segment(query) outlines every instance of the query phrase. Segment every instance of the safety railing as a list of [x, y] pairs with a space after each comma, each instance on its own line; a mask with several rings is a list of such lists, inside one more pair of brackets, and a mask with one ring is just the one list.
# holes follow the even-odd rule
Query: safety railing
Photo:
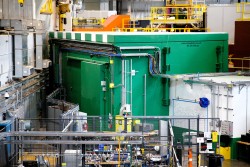
[[194, 23], [199, 22], [203, 20], [203, 13], [206, 12], [206, 6], [204, 5], [198, 4], [200, 5], [187, 5], [177, 6], [173, 5], [165, 7], [151, 7], [151, 23], [163, 23], [161, 22], [168, 23]]
[[[206, 128], [205, 126], [209, 126], [209, 131], [220, 130], [211, 128], [210, 121], [219, 121], [218, 118], [183, 117], [153, 116], [117, 116], [113, 117], [93, 116], [77, 116], [77, 113], [72, 123], [68, 127], [68, 131], [63, 131], [63, 123], [72, 119], [64, 119], [60, 118], [48, 119], [33, 118], [23, 119], [16, 119], [12, 126], [13, 132], [1, 133], [0, 137], [3, 143], [8, 145], [15, 149], [10, 153], [14, 157], [9, 163], [11, 167], [15, 165], [14, 159], [23, 164], [33, 162], [43, 164], [49, 163], [52, 166], [63, 166], [64, 163], [74, 166], [97, 165], [123, 165], [134, 166], [138, 165], [137, 163], [150, 165], [150, 163], [157, 165], [161, 164], [165, 165], [174, 166], [178, 162], [180, 157], [176, 156], [176, 152], [187, 149], [193, 149], [193, 162], [198, 156], [199, 146], [196, 142], [196, 137], [203, 133]], [[33, 127], [36, 124], [40, 125], [40, 130]], [[185, 164], [185, 158], [182, 163]]]
[[237, 3], [237, 13], [240, 13], [241, 14], [241, 18], [237, 19], [238, 20], [242, 21], [246, 20], [244, 21], [249, 21], [250, 19], [250, 2], [240, 2], [242, 3]]
[[104, 19], [90, 18], [73, 18], [73, 27], [90, 27], [88, 26], [93, 27], [102, 26], [102, 25], [104, 21]]
[[228, 68], [232, 69], [243, 70], [250, 70], [250, 57], [246, 57], [242, 58], [228, 58], [229, 61]]
[[208, 32], [211, 30], [208, 28], [114, 28], [113, 31], [116, 32]]

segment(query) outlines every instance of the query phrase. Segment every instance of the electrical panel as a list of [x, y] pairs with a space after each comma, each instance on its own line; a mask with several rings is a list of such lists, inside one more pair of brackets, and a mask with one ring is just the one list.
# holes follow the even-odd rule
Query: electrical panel
[[224, 135], [233, 136], [233, 122], [229, 121], [222, 121], [221, 124], [221, 135]]

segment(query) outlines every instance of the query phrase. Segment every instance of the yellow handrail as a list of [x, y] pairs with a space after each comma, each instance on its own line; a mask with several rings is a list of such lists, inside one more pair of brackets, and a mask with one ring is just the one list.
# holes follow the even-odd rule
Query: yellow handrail
[[176, 23], [181, 22], [191, 23], [195, 21], [202, 21], [203, 19], [203, 13], [206, 12], [206, 6], [201, 4], [199, 4], [195, 5], [172, 5], [164, 7], [151, 7], [151, 21], [152, 23], [157, 22], [166, 22], [166, 23], [175, 21], [174, 22]]
[[[228, 60], [229, 60], [228, 68], [233, 69], [249, 70], [250, 70], [250, 58], [230, 58], [229, 56]], [[236, 66], [234, 65], [236, 61], [241, 61], [241, 66]], [[248, 66], [244, 66], [246, 62], [248, 62]]]
[[242, 3], [237, 3], [236, 11], [241, 14], [241, 18], [240, 18], [236, 20], [245, 21], [249, 21], [250, 19], [250, 2], [240, 2]]
[[190, 32], [199, 31], [204, 32], [208, 32], [211, 30], [208, 28], [113, 28], [112, 32], [113, 31], [118, 32]]

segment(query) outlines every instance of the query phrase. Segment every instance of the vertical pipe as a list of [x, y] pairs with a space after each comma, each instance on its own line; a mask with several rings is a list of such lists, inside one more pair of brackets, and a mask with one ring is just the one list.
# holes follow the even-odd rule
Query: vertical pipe
[[92, 121], [94, 122], [92, 122], [93, 126], [93, 131], [95, 131], [96, 130], [95, 125], [96, 127], [95, 122], [95, 118], [94, 116]]
[[191, 148], [191, 144], [190, 143], [191, 143], [190, 132], [190, 119], [188, 119], [188, 127], [189, 133], [188, 131], [189, 135], [188, 140], [189, 140], [189, 145], [188, 143], [189, 148]]
[[133, 96], [132, 98], [133, 95], [132, 90], [133, 92], [132, 85], [133, 87], [132, 78], [132, 60], [131, 58], [130, 65], [130, 97], [131, 105], [130, 110], [132, 115], [132, 102], [133, 104], [132, 100], [133, 102]]
[[219, 107], [220, 103], [220, 89], [218, 85], [218, 89], [217, 94], [218, 92], [217, 97], [217, 118], [219, 118], [219, 117], [220, 113], [219, 115], [220, 105]]
[[120, 142], [120, 138], [119, 136], [118, 143], [118, 167], [120, 167], [120, 151], [121, 147]]
[[82, 156], [83, 154], [82, 159], [82, 167], [85, 167], [85, 144], [82, 144]]
[[[207, 117], [206, 124], [206, 129], [208, 133], [208, 106], [206, 109], [206, 119]], [[213, 130], [215, 130], [214, 128]], [[213, 120], [213, 122], [214, 122], [214, 121]]]
[[226, 104], [227, 102], [226, 110], [227, 114], [226, 116], [227, 120], [226, 118], [227, 122], [229, 119], [229, 112], [228, 114], [229, 110], [228, 111], [229, 103], [229, 89], [227, 89], [227, 100]]
[[248, 126], [248, 84], [246, 87], [246, 133], [248, 133], [248, 128], [247, 130]]
[[[114, 99], [113, 95], [113, 91], [114, 91], [111, 87], [110, 92], [110, 114], [113, 115], [113, 97]], [[110, 69], [111, 72], [110, 73], [111, 83], [114, 83], [114, 64], [111, 64]]]
[[[215, 116], [215, 92], [214, 87], [211, 87], [211, 117], [214, 118]], [[215, 123], [212, 119], [212, 124], [214, 131], [215, 129]]]
[[127, 80], [127, 60], [125, 60], [124, 65], [124, 82], [125, 96], [125, 105], [127, 102], [127, 84], [126, 86], [127, 82], [126, 84]]
[[122, 60], [122, 90], [121, 103], [122, 105], [121, 106], [125, 105], [126, 103], [126, 97], [125, 82], [125, 71], [124, 70], [125, 68], [124, 63], [125, 65], [125, 60]]
[[144, 116], [147, 116], [147, 112], [146, 103], [147, 94], [146, 89], [147, 91], [146, 87], [147, 85], [147, 81], [146, 77], [147, 77], [145, 73], [144, 75]]
[[[197, 137], [199, 137], [199, 123], [200, 119], [198, 114], [197, 123]], [[197, 143], [197, 161], [199, 158], [199, 146]], [[197, 163], [197, 167], [199, 167], [199, 163]]]
[[59, 54], [59, 83], [61, 86], [62, 82], [62, 52], [60, 49]]

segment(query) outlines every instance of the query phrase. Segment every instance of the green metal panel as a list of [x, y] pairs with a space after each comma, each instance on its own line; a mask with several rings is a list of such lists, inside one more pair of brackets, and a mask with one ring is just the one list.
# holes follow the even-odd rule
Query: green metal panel
[[67, 32], [66, 35], [66, 39], [72, 39], [72, 35], [74, 35], [74, 34]]
[[[169, 42], [166, 46], [167, 49], [168, 47], [169, 53], [164, 53], [164, 56], [166, 56], [166, 61], [164, 65], [167, 69], [167, 73], [172, 74], [194, 73], [218, 72], [223, 71], [222, 66], [227, 66], [227, 64], [223, 63], [223, 59], [222, 54], [217, 55], [216, 52], [216, 48], [219, 47], [223, 47], [223, 42], [221, 41], [216, 42], [212, 41], [190, 41], [186, 42]], [[221, 65], [221, 67], [217, 68], [217, 64]], [[211, 49], [206, 49], [209, 48]]]
[[81, 33], [75, 33], [75, 39], [81, 41]]
[[65, 52], [63, 55], [63, 59], [62, 80], [63, 84], [66, 89], [67, 93], [67, 100], [71, 102], [73, 102], [80, 105], [81, 107], [81, 94], [82, 86], [81, 79], [81, 61], [79, 61], [72, 59], [67, 59]]
[[91, 41], [91, 35], [93, 34], [85, 34], [85, 40], [87, 41]]
[[82, 61], [81, 64], [81, 101], [82, 107], [81, 105], [82, 111], [89, 113], [87, 114], [90, 115], [104, 115], [104, 93], [102, 89], [103, 88], [101, 85], [101, 81], [104, 81], [104, 72], [103, 74], [104, 65], [102, 64], [93, 63]]
[[96, 37], [96, 42], [103, 42], [103, 36], [99, 34], [97, 34]]
[[231, 138], [230, 142], [231, 152], [231, 159], [237, 159], [237, 142], [240, 141], [240, 138]]
[[63, 39], [63, 32], [58, 32], [58, 37], [59, 39]]
[[49, 32], [49, 38], [54, 38], [54, 32]]
[[[148, 57], [126, 57], [97, 55], [69, 50], [63, 52], [63, 84], [66, 88], [68, 100], [80, 104], [80, 109], [90, 115], [108, 115], [108, 113], [115, 115], [119, 114], [122, 103], [122, 62], [125, 61], [127, 62], [125, 74], [126, 82], [126, 96], [127, 104], [132, 104], [132, 115], [169, 115], [169, 80], [156, 77], [149, 74], [149, 61]], [[156, 50], [161, 50], [161, 58], [162, 72], [172, 74], [195, 73], [218, 72], [227, 72], [227, 49], [228, 45], [227, 43], [228, 35], [225, 33], [188, 33], [184, 34], [180, 33], [129, 33], [122, 34], [116, 33], [75, 33], [75, 39], [78, 40], [89, 42], [93, 45], [97, 42], [99, 43], [109, 43], [118, 48], [116, 53], [146, 53], [154, 55]], [[147, 49], [119, 50], [120, 46], [153, 46], [157, 49]], [[106, 91], [102, 93], [102, 88], [100, 84], [102, 80], [106, 80]], [[136, 74], [131, 76], [131, 65]], [[115, 88], [109, 88], [109, 83], [114, 83]], [[51, 38], [59, 37], [59, 34], [54, 35], [50, 34]], [[100, 47], [100, 45], [92, 47], [94, 52], [96, 47]], [[59, 61], [55, 61], [54, 65], [58, 65]], [[110, 64], [110, 58], [115, 62]], [[80, 38], [85, 36], [85, 40]], [[60, 48], [56, 47], [57, 51]], [[56, 52], [57, 57], [59, 52]]]

